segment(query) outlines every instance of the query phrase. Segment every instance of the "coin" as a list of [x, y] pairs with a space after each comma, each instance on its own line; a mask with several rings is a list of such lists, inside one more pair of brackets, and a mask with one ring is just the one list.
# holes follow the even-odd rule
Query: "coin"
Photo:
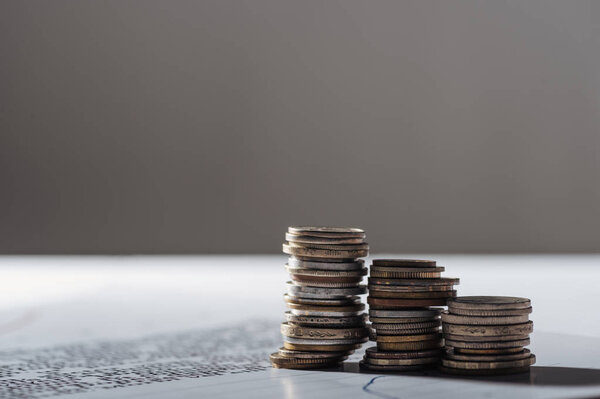
[[436, 261], [430, 260], [403, 259], [374, 259], [372, 263], [374, 266], [395, 267], [393, 266], [404, 267], [429, 267], [436, 266]]
[[316, 258], [329, 258], [352, 259], [368, 256], [368, 249], [350, 250], [319, 249], [291, 246], [287, 244], [283, 244], [283, 251], [285, 254]]
[[441, 353], [440, 349], [420, 350], [415, 351], [399, 352], [390, 352], [380, 351], [375, 347], [371, 347], [366, 349], [366, 354], [369, 358], [390, 359], [411, 359], [427, 357], [438, 357], [439, 359]]
[[361, 281], [362, 281], [362, 277], [358, 278], [345, 278], [342, 280], [351, 280], [349, 281], [339, 282], [340, 278], [327, 278], [307, 276], [295, 275], [290, 275], [291, 278], [295, 284], [303, 287], [306, 286], [318, 288], [350, 288], [359, 286]]
[[346, 288], [325, 288], [300, 286], [288, 281], [287, 283], [287, 290], [290, 295], [302, 298], [345, 298], [349, 296], [353, 296], [367, 294], [366, 286], [362, 285], [356, 287]]
[[284, 294], [284, 301], [287, 303], [293, 303], [303, 305], [328, 306], [351, 306], [356, 304], [360, 304], [360, 297], [348, 297], [340, 299], [315, 299], [303, 298], [292, 296], [287, 295], [289, 294]]
[[401, 323], [371, 323], [372, 328], [379, 330], [408, 330], [415, 329], [434, 328], [438, 328], [440, 325], [440, 319], [436, 320], [423, 322]]
[[440, 285], [420, 286], [412, 285], [414, 286], [406, 285], [408, 286], [392, 285], [385, 285], [369, 284], [368, 287], [370, 293], [381, 293], [385, 292], [394, 293], [406, 293], [429, 292], [442, 292], [453, 291], [454, 289], [453, 285]]
[[526, 367], [535, 364], [536, 359], [535, 355], [531, 354], [528, 358], [516, 360], [491, 362], [489, 361], [462, 361], [442, 358], [441, 362], [444, 367], [464, 369], [490, 369], [513, 368]]
[[330, 352], [316, 352], [289, 350], [283, 347], [281, 347], [278, 352], [281, 355], [285, 357], [305, 358], [314, 359], [316, 358], [323, 359], [342, 358], [348, 355], [348, 351]]
[[526, 298], [502, 296], [462, 296], [456, 298], [449, 302], [453, 308], [480, 310], [492, 310], [515, 309], [523, 309], [531, 307], [531, 301]]
[[442, 340], [431, 340], [429, 341], [403, 342], [383, 342], [377, 341], [377, 349], [380, 351], [410, 351], [426, 349], [441, 348], [442, 346]]
[[363, 343], [368, 341], [368, 337], [361, 338], [343, 339], [314, 339], [298, 338], [283, 336], [283, 341], [295, 344], [314, 345], [345, 345]]
[[342, 317], [328, 317], [306, 316], [297, 316], [288, 311], [285, 313], [285, 317], [288, 323], [304, 326], [332, 328], [355, 327], [364, 327], [365, 324], [366, 314], [361, 314], [360, 316]]
[[517, 360], [527, 358], [530, 356], [530, 352], [528, 349], [524, 349], [521, 351], [516, 353], [508, 354], [482, 355], [464, 355], [455, 353], [451, 350], [448, 350], [445, 354], [446, 357], [452, 360], [469, 361], [500, 361]]
[[446, 268], [442, 266], [432, 267], [392, 267], [376, 266], [374, 265], [369, 268], [371, 272], [377, 271], [376, 272], [387, 272], [391, 273], [404, 272], [417, 272], [421, 273], [428, 272], [444, 272]]
[[303, 327], [286, 323], [281, 323], [281, 333], [286, 336], [295, 338], [314, 339], [350, 339], [368, 337], [368, 328], [336, 328], [338, 329], [326, 328]]
[[480, 349], [461, 348], [451, 347], [447, 345], [446, 348], [453, 351], [455, 354], [474, 355], [499, 355], [512, 354], [522, 352], [523, 348], [518, 346], [510, 348]]
[[386, 366], [406, 366], [427, 364], [438, 363], [440, 359], [439, 355], [434, 357], [419, 358], [409, 359], [381, 359], [365, 357], [364, 360], [367, 363], [371, 365]]
[[441, 277], [441, 273], [437, 272], [406, 272], [402, 271], [394, 272], [383, 272], [371, 270], [370, 276], [376, 278], [386, 278], [409, 279], [430, 279], [437, 278]]
[[358, 311], [342, 311], [320, 310], [314, 306], [310, 308], [292, 309], [290, 311], [293, 315], [302, 316], [332, 317], [342, 317], [359, 316], [361, 315], [362, 309]]
[[436, 317], [440, 315], [442, 309], [436, 308], [432, 308], [428, 309], [416, 309], [394, 310], [381, 310], [369, 309], [369, 317], [392, 318], [403, 318], [426, 317]]
[[368, 297], [367, 302], [370, 306], [370, 308], [375, 310], [382, 309], [408, 308], [415, 307], [440, 306], [444, 306], [446, 304], [447, 298], [414, 299], [400, 299], [380, 298]]
[[457, 308], [452, 305], [453, 304], [448, 304], [449, 313], [459, 315], [469, 316], [490, 317], [497, 317], [520, 316], [527, 315], [532, 313], [532, 307], [522, 309], [490, 310], [476, 310]]
[[454, 341], [473, 342], [488, 342], [511, 341], [516, 341], [521, 340], [528, 339], [529, 334], [511, 335], [485, 336], [479, 336], [457, 335], [444, 333], [444, 337], [448, 340]]
[[409, 342], [417, 342], [435, 340], [439, 340], [443, 337], [441, 333], [430, 333], [432, 334], [410, 335], [395, 335], [377, 336], [377, 342], [383, 342], [381, 343], [388, 342], [400, 342], [404, 343]]
[[306, 235], [310, 235], [319, 234], [322, 236], [340, 237], [344, 236], [355, 237], [365, 237], [365, 231], [359, 228], [347, 227], [328, 227], [306, 226], [289, 226], [288, 229], [288, 233]]
[[385, 372], [404, 371], [402, 372], [409, 371], [413, 371], [422, 370], [426, 365], [399, 366], [384, 366], [371, 364], [366, 362], [363, 360], [359, 362], [359, 367], [362, 369], [381, 372], [381, 371]]
[[373, 323], [386, 324], [391, 324], [414, 323], [418, 323], [423, 322], [436, 321], [439, 323], [440, 318], [436, 316], [428, 317], [404, 317], [400, 318], [382, 317], [373, 317], [369, 316], [369, 320]]
[[387, 329], [375, 329], [378, 335], [382, 336], [386, 336], [393, 335], [391, 336], [404, 335], [411, 335], [428, 334], [440, 332], [440, 327], [428, 327], [430, 328], [412, 329], [399, 330]]
[[353, 277], [360, 277], [362, 280], [362, 276], [368, 275], [368, 270], [366, 267], [362, 269], [358, 270], [343, 271], [335, 270], [323, 270], [311, 269], [293, 268], [286, 265], [285, 268], [288, 273], [295, 275], [322, 277], [336, 278]]
[[288, 301], [287, 306], [292, 310], [314, 311], [329, 312], [359, 312], [364, 310], [365, 306], [363, 303], [356, 303], [352, 305], [344, 306], [324, 306], [308, 305], [304, 305]]
[[459, 285], [459, 278], [447, 278], [425, 279], [399, 279], [379, 278], [375, 278], [371, 277], [368, 279], [369, 285], [376, 285], [399, 286], [444, 286]]
[[316, 244], [333, 244], [337, 245], [342, 244], [360, 244], [364, 242], [364, 237], [341, 237], [337, 238], [333, 237], [316, 237], [308, 235], [303, 235], [287, 233], [286, 232], [285, 237], [286, 241], [295, 243]]
[[413, 299], [438, 298], [451, 298], [456, 296], [456, 290], [450, 291], [439, 291], [417, 292], [397, 292], [375, 291], [370, 291], [369, 294], [371, 297], [380, 298]]
[[530, 366], [527, 366], [515, 368], [489, 369], [480, 369], [478, 370], [470, 369], [448, 368], [450, 367], [439, 366], [438, 368], [441, 372], [449, 374], [460, 375], [475, 375], [479, 376], [486, 375], [503, 375], [524, 373], [528, 373], [530, 370]]
[[329, 250], [341, 250], [345, 251], [352, 250], [368, 250], [369, 248], [368, 243], [354, 244], [323, 244], [307, 243], [289, 242], [287, 245], [291, 247], [302, 248], [322, 249]]
[[307, 269], [330, 270], [339, 270], [344, 271], [355, 270], [359, 270], [363, 269], [364, 265], [364, 260], [358, 260], [351, 262], [327, 262], [307, 261], [299, 259], [295, 257], [289, 257], [287, 264], [290, 267], [294, 268]]
[[314, 343], [310, 344], [296, 344], [284, 341], [282, 346], [286, 349], [293, 350], [305, 351], [318, 352], [335, 352], [344, 351], [351, 352], [361, 347], [363, 343], [344, 345], [315, 345]]
[[527, 323], [529, 318], [528, 314], [515, 316], [497, 317], [485, 316], [487, 317], [473, 316], [466, 316], [450, 314], [448, 311], [444, 311], [441, 316], [443, 321], [446, 323], [476, 325], [501, 325], [514, 324]]
[[273, 367], [280, 368], [289, 368], [298, 369], [317, 368], [332, 367], [336, 366], [346, 358], [344, 357], [340, 358], [326, 359], [316, 358], [308, 359], [289, 357], [284, 356], [277, 352], [270, 355], [270, 359], [272, 363]]
[[505, 325], [474, 325], [454, 324], [444, 323], [443, 328], [444, 333], [456, 335], [477, 336], [489, 337], [491, 336], [527, 335], [533, 332], [533, 321], [529, 321], [525, 323]]
[[475, 342], [471, 342], [452, 340], [446, 338], [445, 342], [447, 346], [450, 346], [455, 348], [478, 349], [494, 349], [509, 348], [529, 346], [530, 342], [529, 338], [520, 340], [512, 341], [501, 341]]

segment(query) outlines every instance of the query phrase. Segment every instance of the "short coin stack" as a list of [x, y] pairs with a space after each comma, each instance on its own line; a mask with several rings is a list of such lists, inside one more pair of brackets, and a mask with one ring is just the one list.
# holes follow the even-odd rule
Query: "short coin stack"
[[441, 278], [444, 267], [437, 266], [435, 260], [375, 259], [370, 271], [368, 302], [370, 306], [369, 317], [373, 331], [371, 338], [377, 342], [377, 346], [367, 349], [360, 367], [377, 371], [402, 371], [419, 369], [437, 364], [441, 358], [442, 336], [440, 330], [440, 308], [432, 308], [432, 306], [445, 306], [448, 299], [457, 296], [453, 286], [459, 283], [457, 278]]
[[529, 335], [533, 330], [533, 322], [528, 320], [532, 309], [530, 300], [526, 298], [495, 296], [464, 296], [448, 301], [448, 311], [443, 312], [442, 317], [443, 332], [445, 340], [445, 353], [442, 360], [441, 370], [447, 373], [473, 375], [490, 375], [519, 373], [529, 371], [529, 366], [535, 363], [535, 356], [523, 347], [530, 344]]
[[287, 242], [283, 244], [283, 252], [290, 255], [286, 268], [291, 276], [284, 299], [290, 310], [285, 314], [286, 320], [281, 326], [284, 342], [284, 346], [270, 356], [273, 367], [282, 368], [321, 368], [338, 366], [350, 354], [369, 338], [365, 322], [366, 316], [363, 312], [365, 307], [358, 296], [366, 293], [366, 287], [360, 284], [367, 273], [363, 260], [357, 259], [368, 255], [368, 244], [364, 241], [366, 236], [363, 230], [354, 228], [310, 227], [289, 227], [286, 236]]

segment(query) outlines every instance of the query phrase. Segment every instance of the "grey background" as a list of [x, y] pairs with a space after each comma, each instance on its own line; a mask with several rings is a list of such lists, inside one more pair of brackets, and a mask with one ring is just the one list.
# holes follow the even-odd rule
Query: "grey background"
[[2, 1], [0, 5], [0, 251], [4, 253], [145, 253], [278, 252], [288, 224], [352, 225], [365, 227], [373, 252], [541, 252], [600, 251], [600, 1], [226, 1]]

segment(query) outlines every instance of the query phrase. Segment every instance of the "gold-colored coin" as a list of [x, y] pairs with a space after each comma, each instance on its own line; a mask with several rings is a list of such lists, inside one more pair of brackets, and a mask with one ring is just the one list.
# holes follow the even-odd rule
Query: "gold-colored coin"
[[376, 278], [386, 278], [409, 279], [430, 279], [442, 277], [440, 272], [406, 272], [402, 271], [394, 272], [382, 272], [371, 270], [370, 276]]
[[535, 363], [536, 359], [535, 355], [531, 354], [528, 358], [516, 360], [495, 362], [491, 361], [478, 362], [476, 361], [465, 361], [453, 360], [445, 358], [442, 358], [441, 362], [444, 367], [463, 369], [474, 369], [478, 370], [483, 369], [515, 368], [530, 366]]
[[286, 244], [292, 247], [309, 248], [317, 249], [338, 250], [368, 250], [369, 247], [368, 243], [352, 244], [326, 244], [306, 243], [290, 242]]
[[281, 323], [281, 333], [288, 337], [311, 339], [347, 339], [367, 337], [369, 332], [368, 328], [340, 328], [336, 329], [324, 328], [303, 327], [286, 323]]
[[531, 301], [527, 298], [500, 296], [462, 296], [454, 299], [449, 303], [453, 308], [477, 310], [495, 310], [518, 309], [525, 309], [531, 307]]
[[523, 335], [527, 335], [533, 332], [533, 321], [529, 321], [525, 323], [505, 325], [464, 325], [445, 323], [443, 325], [443, 329], [444, 333], [455, 335], [470, 336], [479, 336], [483, 337], [496, 336]]
[[442, 337], [442, 333], [430, 333], [432, 334], [410, 335], [389, 335], [383, 336], [377, 335], [377, 342], [385, 343], [386, 342], [400, 342], [404, 343], [409, 342], [416, 342], [436, 340], [440, 340]]
[[352, 351], [361, 348], [362, 344], [333, 345], [323, 345], [301, 344], [296, 344], [284, 341], [282, 346], [286, 349], [291, 350], [305, 351], [326, 352]]
[[496, 349], [511, 348], [528, 346], [530, 342], [529, 338], [520, 340], [512, 341], [505, 341], [483, 342], [471, 342], [452, 340], [446, 338], [445, 341], [446, 345], [456, 348], [475, 349]]
[[441, 315], [443, 323], [460, 324], [475, 326], [480, 325], [480, 326], [491, 325], [503, 325], [527, 323], [529, 318], [528, 314], [501, 317], [497, 316], [467, 316], [451, 314], [447, 311], [443, 311]]
[[417, 292], [405, 292], [373, 291], [369, 291], [369, 296], [377, 298], [383, 298], [406, 299], [420, 299], [443, 298], [451, 298], [456, 296], [456, 290], [452, 290], [450, 291], [439, 291]]
[[440, 359], [440, 356], [424, 358], [406, 359], [381, 359], [366, 357], [365, 355], [364, 361], [368, 363], [373, 365], [386, 366], [407, 366], [414, 365], [429, 364], [438, 363]]
[[353, 259], [368, 256], [368, 250], [364, 249], [356, 250], [343, 250], [323, 249], [319, 249], [300, 247], [291, 246], [287, 244], [283, 244], [283, 252], [290, 255], [314, 258], [326, 258], [349, 259]]
[[442, 340], [432, 340], [428, 341], [404, 342], [377, 342], [377, 347], [378, 351], [411, 351], [427, 349], [440, 348], [442, 347]]

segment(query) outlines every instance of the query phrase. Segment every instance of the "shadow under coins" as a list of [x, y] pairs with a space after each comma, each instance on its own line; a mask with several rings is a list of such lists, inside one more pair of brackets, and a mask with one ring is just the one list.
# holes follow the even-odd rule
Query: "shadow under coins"
[[[521, 384], [535, 386], [600, 386], [600, 369], [561, 367], [532, 366], [529, 373], [493, 376], [465, 376], [444, 374], [434, 369], [410, 372], [388, 372], [384, 373], [371, 371], [360, 369], [358, 362], [349, 362], [343, 364], [343, 371], [348, 372], [379, 375], [392, 375], [431, 378], [429, 377], [457, 380], [482, 381], [498, 383]], [[334, 369], [330, 371], [340, 371], [340, 369]]]

